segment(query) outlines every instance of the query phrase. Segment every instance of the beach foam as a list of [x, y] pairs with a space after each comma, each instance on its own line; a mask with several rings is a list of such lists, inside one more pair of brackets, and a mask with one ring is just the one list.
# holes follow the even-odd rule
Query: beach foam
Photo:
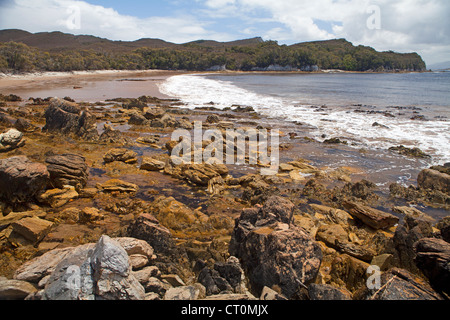
[[[215, 107], [221, 109], [234, 105], [251, 106], [258, 112], [268, 117], [281, 118], [290, 121], [298, 121], [312, 127], [311, 135], [321, 141], [322, 134], [328, 137], [341, 137], [348, 140], [355, 148], [387, 149], [394, 146], [403, 145], [410, 148], [417, 147], [433, 157], [432, 164], [441, 164], [450, 161], [450, 123], [448, 119], [428, 120], [430, 121], [412, 120], [407, 117], [387, 117], [381, 113], [372, 114], [355, 112], [353, 107], [331, 107], [321, 110], [316, 106], [299, 104], [291, 98], [270, 96], [256, 93], [239, 87], [226, 81], [208, 79], [204, 76], [192, 75], [183, 75], [169, 78], [159, 86], [162, 93], [179, 98], [190, 108], [201, 107], [213, 102]], [[375, 121], [389, 128], [372, 126]]]

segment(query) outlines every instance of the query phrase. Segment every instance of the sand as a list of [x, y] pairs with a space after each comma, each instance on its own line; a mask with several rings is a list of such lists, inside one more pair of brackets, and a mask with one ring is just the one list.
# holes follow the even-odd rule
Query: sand
[[103, 71], [83, 72], [63, 72], [35, 73], [20, 75], [0, 75], [0, 93], [5, 94], [15, 94], [26, 100], [31, 97], [35, 98], [60, 97], [70, 97], [77, 101], [85, 101], [94, 102], [121, 97], [134, 98], [145, 95], [161, 98], [170, 98], [159, 91], [158, 84], [165, 80], [169, 77], [185, 73], [186, 72], [154, 70], [142, 71], [126, 71], [107, 70]]

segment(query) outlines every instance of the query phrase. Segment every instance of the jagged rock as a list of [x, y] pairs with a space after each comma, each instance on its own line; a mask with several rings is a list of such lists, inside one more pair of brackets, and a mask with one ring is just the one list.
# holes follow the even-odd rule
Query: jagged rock
[[342, 243], [344, 243], [348, 241], [348, 234], [341, 225], [337, 224], [332, 224], [330, 225], [323, 225], [318, 228], [316, 235], [316, 240], [324, 242], [326, 245], [332, 248], [336, 248], [336, 242], [339, 241]]
[[161, 274], [159, 270], [156, 266], [147, 266], [140, 270], [134, 271], [133, 272], [134, 277], [135, 277], [145, 288], [147, 283], [148, 283], [150, 278], [155, 278], [160, 276]]
[[393, 268], [381, 275], [380, 283], [380, 287], [376, 287], [371, 289], [364, 287], [363, 293], [358, 292], [357, 296], [359, 299], [376, 300], [390, 300], [399, 301], [403, 300], [407, 301], [418, 300], [442, 300], [443, 298], [422, 279], [410, 273], [406, 270], [397, 268]]
[[42, 131], [62, 133], [68, 135], [73, 135], [84, 140], [95, 141], [99, 140], [99, 135], [97, 129], [96, 116], [87, 111], [83, 110], [77, 104], [56, 98], [51, 100], [51, 103], [45, 112], [46, 124]]
[[149, 261], [147, 257], [144, 255], [138, 254], [134, 254], [129, 256], [130, 262], [130, 264], [132, 268], [132, 270], [138, 270], [143, 268], [148, 265]]
[[63, 206], [72, 200], [78, 198], [79, 194], [76, 192], [75, 187], [71, 186], [65, 186], [64, 189], [52, 189], [47, 191], [39, 196], [38, 200], [42, 203], [50, 205], [53, 208], [58, 208]]
[[[279, 286], [283, 295], [289, 298], [294, 297], [302, 286], [310, 284], [316, 278], [322, 259], [322, 253], [320, 247], [302, 228], [284, 223], [279, 220], [289, 220], [290, 213], [294, 205], [288, 204], [279, 197], [267, 200], [270, 204], [266, 207], [249, 209], [244, 209], [239, 219], [237, 219], [230, 244], [230, 254], [239, 258], [242, 266], [246, 271], [252, 290], [259, 293], [264, 286], [271, 287], [275, 285]], [[280, 208], [277, 215], [269, 208]]]
[[16, 149], [25, 145], [25, 140], [23, 136], [23, 133], [15, 129], [11, 129], [6, 132], [1, 134], [0, 135], [0, 153], [3, 152], [7, 152]]
[[5, 216], [0, 216], [0, 230], [2, 230], [6, 228], [13, 223], [28, 217], [35, 217], [44, 218], [46, 214], [46, 212], [45, 211], [37, 210], [32, 210], [34, 211], [18, 212], [12, 212]]
[[333, 300], [352, 300], [351, 293], [345, 289], [333, 287], [334, 286], [323, 284], [311, 284], [308, 289], [309, 296], [311, 300], [324, 300], [328, 301]]
[[440, 231], [442, 238], [446, 241], [450, 243], [450, 216], [447, 216], [440, 220], [436, 226]]
[[119, 238], [113, 238], [113, 240], [119, 243], [125, 250], [129, 256], [134, 255], [143, 255], [149, 259], [151, 260], [156, 258], [154, 254], [154, 251], [150, 244], [149, 244], [145, 241], [129, 237], [121, 237]]
[[43, 191], [46, 186], [50, 176], [48, 171], [45, 165], [31, 162], [26, 156], [19, 156], [6, 159], [0, 160], [0, 198], [7, 203], [14, 204], [30, 202]]
[[117, 192], [132, 193], [136, 193], [139, 189], [137, 185], [130, 183], [117, 179], [112, 179], [102, 184], [98, 184], [98, 188], [104, 192]]
[[142, 161], [142, 163], [140, 167], [141, 170], [152, 171], [158, 171], [163, 170], [165, 166], [165, 162], [157, 160], [157, 159], [146, 157], [144, 157]]
[[12, 224], [13, 230], [15, 233], [19, 234], [34, 244], [38, 242], [43, 239], [53, 225], [53, 223], [49, 221], [36, 217], [27, 217]]
[[65, 186], [73, 186], [78, 192], [86, 186], [88, 178], [88, 169], [85, 158], [83, 156], [74, 154], [63, 154], [49, 157], [46, 160], [48, 172], [50, 173], [50, 185], [55, 188], [64, 189]]
[[197, 281], [201, 284], [206, 288], [206, 295], [208, 296], [222, 293], [223, 292], [232, 292], [233, 289], [226, 279], [223, 278], [217, 270], [212, 270], [207, 267], [205, 267], [199, 274]]
[[110, 163], [115, 161], [124, 162], [128, 164], [133, 164], [138, 162], [137, 155], [137, 153], [133, 151], [125, 149], [117, 148], [109, 150], [103, 157], [105, 163]]
[[350, 214], [354, 217], [362, 221], [362, 222], [375, 229], [386, 229], [391, 227], [395, 225], [399, 222], [399, 218], [391, 214], [375, 209], [353, 202], [346, 201], [342, 204]]
[[103, 131], [99, 138], [100, 142], [109, 143], [120, 144], [124, 144], [128, 141], [127, 140], [123, 135], [121, 131], [114, 129], [111, 125], [105, 124], [104, 125]]
[[334, 208], [316, 204], [309, 204], [309, 205], [314, 211], [326, 216], [326, 217], [332, 221], [337, 224], [340, 224], [344, 226], [348, 226], [353, 220], [352, 216], [348, 213], [346, 211]]
[[162, 118], [165, 113], [166, 112], [162, 109], [158, 108], [154, 108], [150, 109], [147, 109], [145, 113], [144, 112], [144, 117], [148, 120], [153, 120]]
[[36, 292], [37, 291], [36, 287], [29, 283], [24, 281], [14, 280], [0, 279], [0, 300], [24, 300], [27, 296]]
[[419, 188], [426, 189], [441, 191], [450, 194], [450, 175], [445, 173], [434, 170], [428, 169], [424, 169], [426, 170], [421, 171], [418, 177], [418, 184]]
[[406, 216], [402, 225], [398, 226], [393, 238], [394, 252], [394, 258], [398, 266], [416, 274], [419, 271], [414, 261], [416, 254], [414, 248], [414, 244], [422, 238], [428, 238], [433, 236], [433, 230], [431, 225], [429, 222], [414, 218], [410, 216]]
[[416, 258], [415, 259], [416, 264], [421, 271], [427, 276], [434, 288], [441, 290], [447, 293], [450, 293], [450, 243], [440, 239], [432, 238], [424, 238], [415, 243]]
[[128, 124], [131, 125], [136, 125], [140, 126], [147, 125], [149, 124], [148, 118], [147, 120], [142, 114], [136, 112], [132, 112], [128, 121]]

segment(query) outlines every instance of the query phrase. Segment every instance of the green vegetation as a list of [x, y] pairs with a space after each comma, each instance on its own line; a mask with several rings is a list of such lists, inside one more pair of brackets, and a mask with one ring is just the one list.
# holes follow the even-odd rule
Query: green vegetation
[[151, 47], [133, 48], [117, 50], [112, 47], [108, 50], [102, 47], [97, 50], [93, 48], [46, 50], [28, 46], [22, 43], [12, 42], [0, 42], [0, 72], [62, 71], [101, 70], [105, 69], [128, 70], [144, 70], [151, 69], [205, 71], [215, 66], [224, 66], [229, 70], [240, 70], [244, 71], [259, 70], [264, 70], [271, 66], [281, 66], [290, 69], [311, 70], [313, 66], [323, 69], [340, 69], [350, 71], [392, 71], [397, 70], [423, 71], [427, 68], [421, 57], [416, 53], [403, 54], [391, 52], [378, 52], [372, 48], [363, 46], [354, 46], [349, 42], [343, 39], [326, 41], [303, 43], [290, 46], [280, 45], [274, 41], [250, 41], [246, 42], [222, 43], [207, 41], [199, 41], [181, 45], [170, 44], [166, 47]]

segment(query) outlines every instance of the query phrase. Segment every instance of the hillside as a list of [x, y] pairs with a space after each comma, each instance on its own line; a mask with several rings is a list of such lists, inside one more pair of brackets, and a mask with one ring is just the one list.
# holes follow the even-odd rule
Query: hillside
[[75, 35], [58, 32], [45, 32], [33, 34], [22, 30], [0, 30], [0, 71], [18, 72], [41, 71], [64, 71], [105, 69], [132, 70], [155, 69], [200, 71], [218, 69], [251, 71], [278, 70], [298, 70], [309, 71], [321, 69], [341, 69], [351, 71], [425, 71], [427, 66], [417, 53], [378, 52], [371, 47], [355, 46], [344, 39], [301, 43], [288, 46], [279, 44], [275, 41], [264, 41], [260, 38], [247, 39], [228, 42], [221, 42], [210, 40], [200, 40], [182, 44], [176, 44], [157, 39], [140, 39], [136, 41], [115, 41], [87, 35]]

